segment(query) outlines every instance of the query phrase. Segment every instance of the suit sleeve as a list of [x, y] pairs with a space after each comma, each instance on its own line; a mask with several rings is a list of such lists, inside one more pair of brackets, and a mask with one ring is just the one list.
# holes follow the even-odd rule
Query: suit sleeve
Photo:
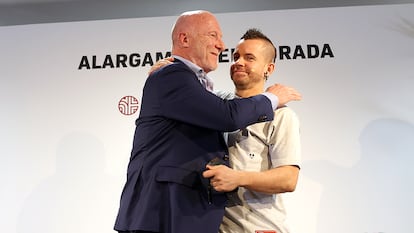
[[160, 115], [165, 117], [195, 125], [202, 127], [220, 131], [233, 131], [247, 126], [254, 123], [273, 120], [273, 111], [270, 100], [266, 97], [262, 95], [255, 96], [250, 98], [227, 100], [223, 100], [212, 93], [204, 89], [200, 84], [192, 71], [185, 67], [175, 64], [166, 67], [149, 78], [150, 87], [147, 89], [157, 93], [152, 95], [158, 99], [160, 108], [159, 111]]

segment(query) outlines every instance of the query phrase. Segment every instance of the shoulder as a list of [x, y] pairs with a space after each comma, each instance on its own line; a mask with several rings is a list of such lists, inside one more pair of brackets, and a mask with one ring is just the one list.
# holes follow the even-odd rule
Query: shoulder
[[287, 106], [283, 106], [285, 107], [277, 108], [274, 112], [274, 119], [272, 122], [273, 125], [277, 125], [280, 126], [280, 124], [299, 124], [299, 119], [297, 115], [294, 111], [294, 110]]
[[196, 74], [187, 66], [181, 62], [175, 62], [173, 63], [165, 66], [151, 73], [148, 77], [146, 81], [150, 83], [157, 83], [160, 85], [168, 85], [172, 86], [181, 85], [184, 83], [190, 83], [195, 80], [197, 80], [196, 78]]
[[187, 75], [193, 74], [191, 75], [195, 75], [193, 71], [187, 66], [184, 63], [180, 62], [174, 62], [174, 63], [164, 66], [161, 68], [153, 72], [150, 76], [150, 77], [155, 76], [161, 76], [170, 75], [173, 73], [178, 73], [183, 72], [189, 74]]
[[276, 114], [280, 116], [291, 117], [297, 117], [297, 115], [294, 111], [294, 110], [287, 106], [285, 106], [283, 107], [278, 108], [274, 111], [275, 113]]

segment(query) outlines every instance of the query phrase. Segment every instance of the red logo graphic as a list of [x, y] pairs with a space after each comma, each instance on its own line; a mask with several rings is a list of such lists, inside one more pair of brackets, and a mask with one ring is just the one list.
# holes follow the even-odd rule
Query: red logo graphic
[[135, 97], [131, 96], [123, 96], [125, 97], [121, 98], [118, 104], [118, 108], [121, 113], [125, 115], [131, 115], [137, 112], [137, 111], [139, 107], [139, 103], [137, 99]]

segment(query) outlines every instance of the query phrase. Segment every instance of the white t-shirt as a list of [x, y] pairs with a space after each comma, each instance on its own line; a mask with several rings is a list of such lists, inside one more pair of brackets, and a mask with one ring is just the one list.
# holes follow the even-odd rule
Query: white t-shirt
[[[276, 110], [274, 120], [270, 122], [257, 123], [240, 130], [234, 132], [228, 133], [228, 142], [231, 167], [236, 170], [255, 171], [263, 171], [284, 165], [295, 165], [300, 166], [301, 158], [301, 149], [299, 129], [299, 121], [297, 116], [289, 107], [284, 107]], [[236, 193], [229, 193], [229, 203], [226, 209], [224, 218], [220, 228], [220, 232], [227, 233], [253, 233], [268, 230], [272, 230], [278, 233], [288, 233], [289, 230], [285, 223], [286, 211], [283, 202], [283, 194], [266, 194], [253, 191], [240, 187]]]

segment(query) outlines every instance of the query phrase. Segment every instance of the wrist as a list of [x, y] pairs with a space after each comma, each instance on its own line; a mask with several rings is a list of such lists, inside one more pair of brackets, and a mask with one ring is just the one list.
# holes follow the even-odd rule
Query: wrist
[[241, 171], [239, 171], [240, 175], [239, 176], [239, 182], [238, 186], [241, 187], [245, 187], [250, 185], [252, 177], [250, 176], [253, 175], [249, 172]]

